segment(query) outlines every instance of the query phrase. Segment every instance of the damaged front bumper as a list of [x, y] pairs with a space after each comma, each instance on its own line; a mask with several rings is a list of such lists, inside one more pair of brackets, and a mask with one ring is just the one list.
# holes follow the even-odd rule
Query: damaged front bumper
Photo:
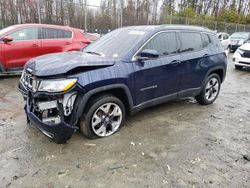
[[78, 120], [76, 116], [77, 102], [82, 95], [78, 95], [78, 90], [75, 88], [65, 93], [50, 93], [38, 92], [34, 93], [30, 90], [20, 81], [18, 87], [24, 98], [26, 103], [25, 110], [27, 117], [28, 122], [33, 122], [40, 131], [47, 136], [53, 140], [57, 143], [65, 143], [69, 139], [70, 139], [73, 134], [78, 128], [77, 124]]

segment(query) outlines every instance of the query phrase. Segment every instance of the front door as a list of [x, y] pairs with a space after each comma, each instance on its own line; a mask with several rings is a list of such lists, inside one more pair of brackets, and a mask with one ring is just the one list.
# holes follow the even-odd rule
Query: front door
[[22, 68], [26, 62], [30, 59], [38, 56], [41, 55], [40, 46], [40, 41], [38, 38], [38, 28], [27, 28], [23, 29], [20, 29], [9, 34], [7, 35], [9, 36], [14, 40], [10, 42], [3, 43], [3, 49], [5, 58], [6, 66], [7, 69], [12, 68]]
[[[169, 96], [173, 99], [177, 96], [179, 80], [180, 55], [177, 53], [179, 46], [177, 42], [176, 33], [174, 32], [161, 32], [156, 35], [143, 47], [141, 51], [147, 49], [155, 50], [159, 53], [159, 57], [155, 59], [148, 60], [142, 61], [138, 61], [133, 62], [134, 66], [135, 94], [136, 92], [136, 106], [146, 102], [155, 101], [162, 98]], [[137, 56], [141, 53], [139, 52]]]

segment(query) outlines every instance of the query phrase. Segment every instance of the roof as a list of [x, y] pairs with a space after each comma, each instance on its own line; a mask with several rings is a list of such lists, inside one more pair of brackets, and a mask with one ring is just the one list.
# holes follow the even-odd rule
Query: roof
[[198, 26], [183, 25], [167, 24], [165, 25], [149, 25], [133, 26], [124, 27], [127, 28], [137, 30], [142, 30], [153, 31], [170, 30], [190, 30], [204, 32], [208, 32], [216, 34], [215, 33], [215, 32], [207, 28]]
[[32, 23], [28, 23], [26, 24], [19, 24], [13, 25], [11, 26], [17, 28], [24, 27], [28, 27], [26, 26], [30, 27], [34, 26], [39, 27], [50, 27], [61, 28], [65, 28], [76, 29], [68, 26], [57, 25], [49, 24], [42, 24]]

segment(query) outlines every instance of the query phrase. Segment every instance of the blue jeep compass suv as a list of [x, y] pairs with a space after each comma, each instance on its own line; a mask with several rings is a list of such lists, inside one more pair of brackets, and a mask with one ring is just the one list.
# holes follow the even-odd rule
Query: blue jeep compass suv
[[225, 78], [227, 65], [224, 50], [216, 34], [205, 28], [191, 26], [169, 25], [160, 26], [136, 26], [121, 28], [113, 31], [104, 36], [81, 51], [45, 55], [30, 60], [26, 65], [19, 83], [19, 88], [26, 102], [25, 109], [28, 121], [36, 124], [43, 133], [58, 143], [62, 143], [69, 139], [78, 128], [86, 136], [90, 138], [106, 137], [118, 131], [124, 122], [126, 115], [134, 113], [147, 107], [171, 100], [186, 97], [195, 97], [199, 104], [208, 105], [215, 101], [219, 93], [221, 84]]

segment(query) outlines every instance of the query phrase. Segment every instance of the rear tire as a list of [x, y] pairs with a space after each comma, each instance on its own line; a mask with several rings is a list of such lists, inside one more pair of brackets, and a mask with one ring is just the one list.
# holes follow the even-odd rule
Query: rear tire
[[237, 65], [235, 65], [235, 69], [240, 70], [244, 69], [243, 68], [243, 66]]
[[85, 136], [92, 139], [96, 138], [100, 138], [109, 136], [117, 132], [122, 126], [124, 122], [126, 114], [124, 105], [121, 100], [116, 97], [112, 95], [100, 95], [102, 96], [98, 96], [91, 100], [87, 107], [85, 112], [83, 115], [79, 125], [81, 133]]
[[220, 90], [221, 82], [220, 77], [216, 74], [211, 74], [206, 80], [204, 85], [199, 95], [198, 94], [195, 98], [199, 104], [203, 105], [207, 105], [211, 104], [215, 101], [218, 96]]

